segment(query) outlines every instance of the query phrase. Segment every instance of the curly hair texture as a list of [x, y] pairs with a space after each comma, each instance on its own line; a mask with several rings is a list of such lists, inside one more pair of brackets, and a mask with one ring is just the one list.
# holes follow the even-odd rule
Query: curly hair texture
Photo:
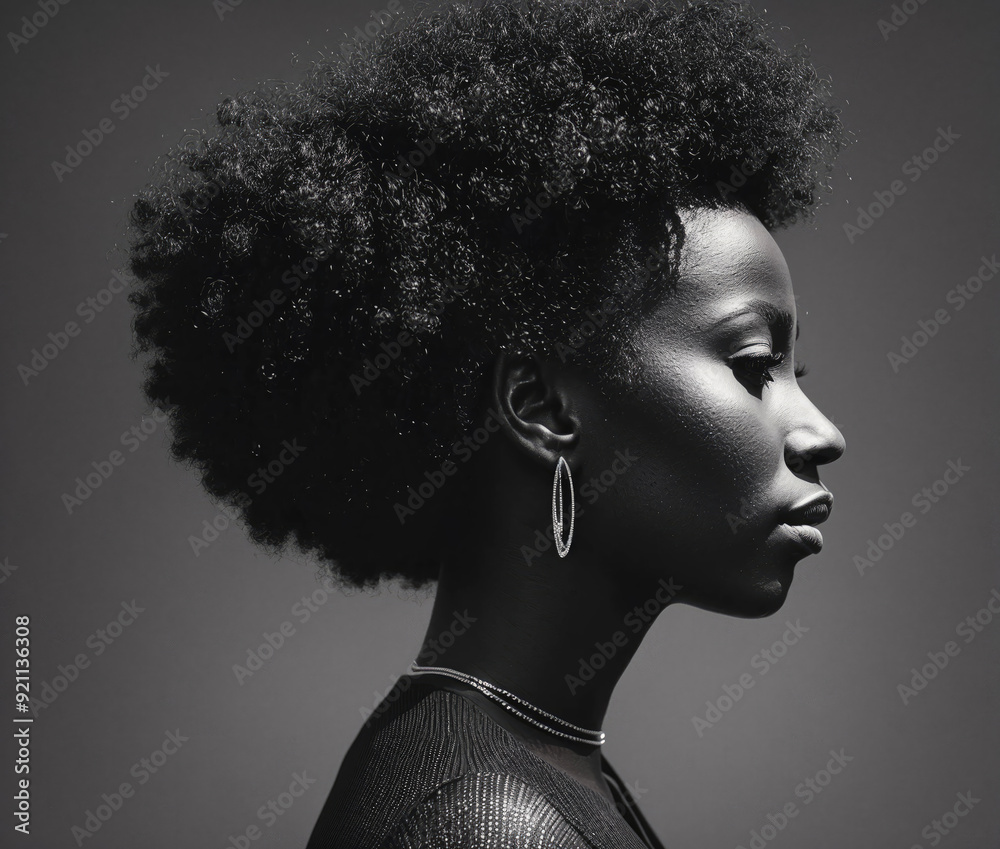
[[[237, 509], [254, 542], [276, 552], [293, 540], [302, 552], [314, 552], [343, 585], [363, 587], [394, 577], [415, 588], [437, 578], [433, 522], [398, 508], [456, 454], [462, 437], [484, 422], [486, 370], [500, 351], [569, 356], [623, 387], [631, 378], [629, 337], [640, 317], [670, 291], [684, 237], [676, 210], [698, 206], [742, 205], [773, 229], [809, 215], [846, 138], [825, 84], [803, 53], [779, 48], [764, 21], [743, 6], [705, 1], [676, 8], [658, 0], [522, 0], [423, 12], [354, 50], [348, 62], [331, 53], [311, 63], [298, 83], [274, 83], [220, 103], [214, 135], [204, 131], [168, 152], [162, 177], [139, 193], [130, 212], [128, 268], [135, 278], [135, 355], [150, 353], [144, 389], [149, 400], [169, 406], [173, 427], [172, 456], [197, 468], [208, 493]], [[577, 331], [597, 309], [606, 322], [584, 346]]]

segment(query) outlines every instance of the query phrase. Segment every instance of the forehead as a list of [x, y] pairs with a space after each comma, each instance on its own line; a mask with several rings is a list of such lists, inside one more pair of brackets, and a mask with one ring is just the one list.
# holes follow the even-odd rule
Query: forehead
[[677, 285], [651, 317], [663, 328], [664, 322], [678, 330], [702, 331], [750, 306], [770, 305], [777, 311], [796, 315], [790, 274], [780, 249], [768, 231], [755, 216], [745, 211], [732, 209], [700, 209], [679, 212], [685, 233]]

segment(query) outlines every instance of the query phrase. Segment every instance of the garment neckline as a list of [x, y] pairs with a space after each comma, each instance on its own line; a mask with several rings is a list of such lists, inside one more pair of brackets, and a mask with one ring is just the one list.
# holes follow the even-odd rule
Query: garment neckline
[[452, 688], [451, 682], [445, 679], [435, 684], [427, 681], [428, 676], [407, 676], [412, 682], [424, 678], [423, 685], [430, 691], [447, 693], [457, 697], [470, 706], [502, 734], [508, 738], [528, 756], [547, 770], [558, 774], [598, 800], [619, 815], [642, 842], [651, 849], [664, 849], [641, 813], [604, 753], [600, 753], [601, 771], [615, 799], [611, 800], [596, 790], [581, 782], [576, 778], [538, 755], [520, 739], [499, 723], [465, 692]]

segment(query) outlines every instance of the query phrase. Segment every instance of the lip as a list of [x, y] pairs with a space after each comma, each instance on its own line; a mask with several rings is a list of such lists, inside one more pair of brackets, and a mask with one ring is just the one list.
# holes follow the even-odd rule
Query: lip
[[789, 537], [811, 553], [818, 553], [822, 550], [824, 542], [822, 534], [815, 526], [827, 520], [831, 514], [834, 498], [828, 490], [799, 503], [782, 516], [780, 526], [788, 532]]
[[833, 495], [828, 491], [824, 491], [793, 507], [781, 517], [781, 521], [789, 525], [802, 526], [811, 526], [820, 524], [828, 519], [834, 503]]
[[792, 540], [798, 543], [811, 553], [818, 553], [822, 550], [824, 542], [821, 532], [812, 525], [796, 525], [784, 523], [778, 526], [787, 530]]

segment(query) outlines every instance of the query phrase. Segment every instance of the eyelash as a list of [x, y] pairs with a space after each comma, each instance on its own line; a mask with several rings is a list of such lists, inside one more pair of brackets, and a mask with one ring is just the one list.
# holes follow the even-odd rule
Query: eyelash
[[[753, 354], [736, 357], [729, 357], [727, 361], [732, 368], [741, 370], [746, 376], [754, 381], [757, 385], [762, 387], [773, 380], [770, 370], [777, 367], [783, 362], [785, 357], [783, 352], [766, 354]], [[808, 373], [805, 364], [798, 364], [794, 370], [794, 376], [799, 379]]]

